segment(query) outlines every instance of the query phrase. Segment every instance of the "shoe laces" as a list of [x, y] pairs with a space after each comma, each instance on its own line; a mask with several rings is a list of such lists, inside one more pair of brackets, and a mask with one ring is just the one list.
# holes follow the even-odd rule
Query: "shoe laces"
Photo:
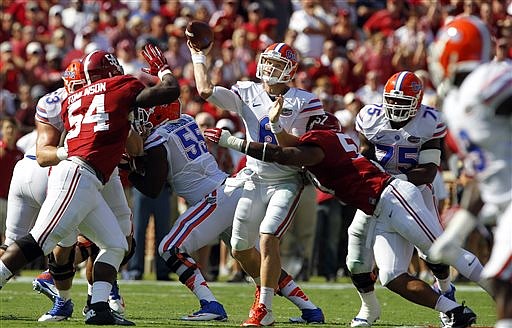
[[65, 309], [67, 302], [60, 298], [56, 298], [54, 305], [50, 311], [48, 313], [51, 315], [58, 315], [65, 311]]

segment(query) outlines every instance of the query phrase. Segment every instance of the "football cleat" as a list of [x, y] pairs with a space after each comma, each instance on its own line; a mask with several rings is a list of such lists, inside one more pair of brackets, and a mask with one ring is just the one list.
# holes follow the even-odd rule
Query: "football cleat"
[[253, 316], [255, 312], [257, 307], [259, 306], [260, 292], [260, 286], [257, 286], [255, 292], [253, 304], [251, 306], [249, 313], [249, 317], [251, 317]]
[[253, 315], [248, 318], [247, 320], [243, 322], [241, 326], [270, 326], [274, 324], [275, 320], [272, 314], [272, 311], [267, 309], [265, 305], [260, 303], [252, 312]]
[[41, 316], [38, 320], [40, 322], [49, 322], [62, 321], [67, 319], [72, 316], [74, 304], [72, 303], [71, 299], [65, 301], [59, 297], [56, 297], [53, 307], [48, 312]]
[[210, 302], [205, 300], [200, 300], [201, 309], [193, 314], [185, 316], [180, 319], [190, 321], [209, 321], [213, 320], [218, 321], [227, 321], [227, 315], [223, 307], [219, 302], [215, 301]]
[[443, 323], [443, 328], [462, 328], [469, 327], [476, 322], [477, 316], [472, 310], [463, 304], [445, 313], [449, 320], [445, 323]]
[[374, 322], [380, 318], [381, 309], [379, 304], [378, 307], [370, 309], [367, 304], [363, 303], [361, 306], [359, 313], [352, 320], [350, 324], [351, 327], [370, 327]]
[[320, 308], [315, 308], [317, 309], [302, 309], [302, 315], [299, 317], [290, 318], [289, 320], [291, 323], [312, 324], [322, 324], [325, 322], [325, 318], [323, 312]]
[[120, 295], [119, 288], [117, 281], [116, 279], [112, 285], [112, 289], [109, 296], [109, 301], [108, 301], [110, 309], [118, 315], [124, 318], [125, 314], [125, 305], [124, 298]]
[[85, 318], [85, 323], [92, 325], [114, 325], [131, 326], [135, 326], [135, 323], [124, 318], [120, 317], [112, 312], [107, 302], [99, 302], [91, 305], [86, 313]]
[[32, 283], [33, 287], [33, 290], [37, 291], [43, 294], [49, 298], [53, 304], [58, 296], [58, 292], [56, 288], [52, 277], [48, 269], [40, 274], [34, 279]]
[[[455, 295], [456, 289], [454, 285], [450, 283], [451, 287], [450, 291], [443, 293], [441, 293], [441, 292], [437, 283], [437, 282], [432, 285], [432, 288], [437, 294], [442, 295], [455, 302], [456, 302]], [[439, 315], [442, 326], [443, 327], [449, 327], [451, 321], [447, 314], [440, 312]]]

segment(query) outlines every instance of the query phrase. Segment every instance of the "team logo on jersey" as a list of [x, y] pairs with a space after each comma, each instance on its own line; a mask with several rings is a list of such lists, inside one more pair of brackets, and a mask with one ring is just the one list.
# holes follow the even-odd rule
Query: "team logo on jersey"
[[421, 140], [421, 138], [416, 136], [410, 136], [406, 139], [410, 142], [413, 143], [419, 143]]
[[286, 117], [288, 117], [292, 115], [293, 111], [293, 109], [291, 108], [283, 108], [281, 114], [281, 116]]

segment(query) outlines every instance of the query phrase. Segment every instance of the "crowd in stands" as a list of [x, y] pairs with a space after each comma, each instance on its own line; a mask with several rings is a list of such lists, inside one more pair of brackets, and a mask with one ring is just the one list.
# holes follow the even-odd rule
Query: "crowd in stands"
[[[158, 79], [140, 71], [146, 63], [140, 53], [143, 46], [149, 42], [156, 44], [163, 50], [174, 75], [180, 79], [182, 111], [195, 117], [200, 113], [209, 113], [215, 122], [241, 134], [244, 128], [237, 117], [204, 101], [197, 93], [194, 83], [193, 69], [184, 31], [190, 19], [208, 22], [213, 29], [215, 38], [210, 72], [212, 83], [229, 87], [237, 81], [254, 79], [259, 52], [274, 42], [286, 42], [300, 53], [300, 67], [293, 82], [295, 86], [314, 92], [322, 101], [325, 109], [337, 114], [349, 133], [352, 133], [353, 119], [362, 105], [382, 101], [383, 84], [396, 71], [407, 70], [416, 72], [425, 81], [425, 101], [436, 107], [437, 100], [428, 75], [427, 51], [439, 28], [455, 15], [477, 15], [488, 25], [493, 35], [495, 60], [512, 60], [512, 4], [506, 0], [293, 0], [28, 0], [0, 1], [1, 16], [0, 33], [0, 119], [15, 118], [20, 138], [34, 129], [35, 104], [41, 96], [62, 86], [61, 73], [72, 60], [97, 49], [115, 53], [127, 74], [133, 74], [148, 84], [157, 83]], [[224, 149], [221, 155], [222, 167], [232, 173], [239, 167], [239, 156]], [[0, 167], [4, 168], [0, 155]], [[327, 274], [331, 280], [332, 270]]]

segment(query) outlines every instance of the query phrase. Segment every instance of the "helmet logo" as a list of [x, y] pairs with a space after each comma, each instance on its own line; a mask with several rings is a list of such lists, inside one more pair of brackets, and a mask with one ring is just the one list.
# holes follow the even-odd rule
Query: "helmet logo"
[[297, 57], [295, 52], [290, 49], [287, 49], [285, 53], [285, 57], [290, 60], [295, 61], [297, 61]]
[[69, 78], [74, 79], [76, 76], [76, 72], [74, 71], [70, 71], [66, 70], [65, 72], [64, 70], [63, 77], [65, 78]]
[[412, 83], [411, 81], [411, 86], [412, 90], [416, 93], [420, 92], [422, 88], [422, 85], [420, 83], [413, 81]]
[[123, 72], [123, 70], [121, 66], [114, 55], [110, 53], [109, 53], [105, 55], [105, 57], [109, 62], [112, 65], [116, 67], [119, 72]]

